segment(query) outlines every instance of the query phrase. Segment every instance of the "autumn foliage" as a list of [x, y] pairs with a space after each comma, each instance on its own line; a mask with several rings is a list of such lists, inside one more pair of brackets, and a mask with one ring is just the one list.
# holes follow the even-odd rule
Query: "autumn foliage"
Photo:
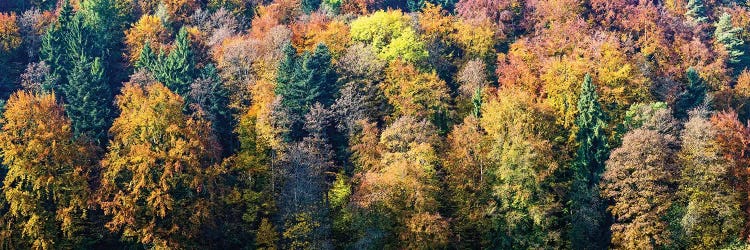
[[750, 8], [746, 1], [688, 0], [641, 1], [623, 0], [95, 0], [0, 0], [0, 249], [678, 249], [748, 249], [750, 242]]

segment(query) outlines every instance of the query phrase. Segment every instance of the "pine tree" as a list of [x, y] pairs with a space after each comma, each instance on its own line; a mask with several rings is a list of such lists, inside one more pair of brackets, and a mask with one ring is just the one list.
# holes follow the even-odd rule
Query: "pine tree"
[[703, 103], [705, 99], [707, 88], [703, 80], [695, 69], [691, 67], [686, 71], [687, 84], [685, 89], [678, 98], [675, 103], [675, 117], [681, 119], [686, 118], [689, 111]]
[[743, 28], [738, 27], [733, 27], [731, 20], [732, 16], [725, 12], [719, 19], [715, 26], [714, 38], [716, 42], [724, 46], [729, 56], [729, 65], [736, 69], [736, 72], [740, 72], [744, 69], [746, 65], [741, 63], [743, 55], [745, 54], [743, 48], [744, 42], [740, 37]]
[[705, 14], [705, 8], [703, 4], [703, 0], [689, 0], [686, 6], [687, 10], [685, 14], [689, 19], [695, 23], [701, 23], [706, 22], [707, 18]]
[[88, 154], [89, 149], [76, 142], [73, 137], [69, 120], [65, 116], [63, 108], [57, 101], [53, 94], [33, 94], [22, 91], [11, 96], [7, 104], [0, 136], [0, 147], [3, 153], [3, 165], [9, 168], [3, 184], [2, 193], [9, 205], [9, 210], [4, 216], [2, 235], [15, 239], [0, 239], [4, 247], [27, 249], [65, 249], [79, 247], [84, 247], [84, 234], [89, 206], [89, 197], [91, 193], [87, 177], [91, 170], [91, 158]]
[[107, 136], [107, 130], [111, 121], [111, 111], [110, 107], [112, 100], [111, 91], [104, 75], [103, 66], [99, 58], [95, 58], [92, 62], [89, 58], [83, 57], [75, 63], [75, 65], [68, 78], [67, 84], [63, 88], [66, 99], [66, 112], [71, 119], [75, 136], [80, 136], [85, 135], [96, 142], [101, 145], [106, 142]]
[[578, 129], [576, 136], [578, 147], [575, 160], [572, 164], [572, 176], [573, 180], [571, 192], [571, 220], [572, 226], [570, 234], [572, 247], [576, 249], [590, 248], [594, 249], [605, 248], [608, 244], [606, 233], [606, 228], [603, 224], [606, 217], [604, 204], [600, 200], [597, 184], [605, 166], [605, 162], [608, 157], [608, 144], [605, 132], [606, 123], [605, 116], [598, 99], [598, 95], [589, 74], [587, 74], [582, 85], [577, 108], [579, 113], [575, 122]]

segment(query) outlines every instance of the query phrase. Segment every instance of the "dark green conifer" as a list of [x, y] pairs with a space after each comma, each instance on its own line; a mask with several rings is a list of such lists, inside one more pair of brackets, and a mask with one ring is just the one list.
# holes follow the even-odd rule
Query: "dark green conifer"
[[602, 110], [595, 87], [592, 83], [591, 77], [587, 74], [584, 79], [578, 102], [578, 115], [575, 122], [578, 129], [576, 136], [578, 148], [572, 167], [573, 171], [572, 176], [573, 180], [571, 191], [571, 229], [570, 236], [572, 247], [576, 249], [598, 249], [605, 248], [608, 244], [606, 221], [605, 206], [601, 201], [597, 184], [604, 169], [609, 152], [608, 140], [605, 131], [607, 125], [605, 114]]
[[84, 135], [100, 144], [106, 142], [108, 129], [111, 121], [111, 107], [112, 103], [111, 91], [105, 77], [103, 66], [99, 58], [90, 59], [86, 57], [82, 57], [76, 63], [68, 78], [67, 84], [63, 87], [65, 98], [66, 113], [71, 120], [74, 134], [78, 137]]

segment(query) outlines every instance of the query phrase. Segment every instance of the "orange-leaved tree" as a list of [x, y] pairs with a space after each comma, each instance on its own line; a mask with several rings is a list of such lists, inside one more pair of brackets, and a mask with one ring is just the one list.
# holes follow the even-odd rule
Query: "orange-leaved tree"
[[49, 249], [70, 248], [83, 244], [84, 237], [83, 233], [89, 208], [88, 204], [90, 193], [88, 175], [91, 169], [91, 150], [76, 142], [73, 138], [70, 121], [65, 115], [64, 109], [53, 94], [33, 94], [22, 90], [12, 95], [7, 103], [0, 135], [0, 148], [3, 154], [3, 164], [9, 168], [3, 184], [2, 192], [10, 208], [3, 218], [0, 242], [5, 242], [2, 247], [17, 248]]
[[217, 144], [211, 135], [210, 124], [199, 117], [195, 118], [186, 115], [182, 112], [184, 105], [183, 99], [159, 83], [152, 83], [145, 86], [129, 83], [123, 87], [122, 92], [116, 99], [121, 114], [114, 122], [110, 130], [112, 138], [108, 147], [109, 151], [101, 162], [102, 167], [101, 186], [98, 198], [105, 213], [112, 217], [106, 225], [110, 230], [122, 232], [123, 238], [165, 249], [189, 247], [198, 237], [201, 225], [211, 216], [210, 206], [211, 180], [216, 168], [212, 164], [217, 161], [218, 153]]

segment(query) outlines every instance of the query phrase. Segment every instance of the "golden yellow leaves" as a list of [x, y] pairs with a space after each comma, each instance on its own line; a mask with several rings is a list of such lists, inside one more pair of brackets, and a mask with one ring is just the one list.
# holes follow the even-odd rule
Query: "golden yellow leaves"
[[[162, 247], [179, 247], [189, 243], [177, 241], [177, 237], [190, 236], [195, 234], [202, 221], [209, 216], [204, 194], [208, 191], [205, 183], [209, 181], [212, 165], [218, 158], [218, 147], [210, 134], [210, 124], [199, 118], [189, 117], [182, 113], [184, 102], [180, 96], [170, 91], [160, 83], [152, 83], [145, 86], [128, 83], [124, 86], [121, 95], [117, 97], [117, 104], [121, 111], [120, 117], [115, 120], [110, 131], [113, 137], [109, 147], [109, 152], [102, 162], [103, 174], [101, 191], [103, 195], [100, 202], [106, 214], [111, 215], [112, 219], [107, 226], [113, 230], [122, 230], [129, 232], [141, 242], [147, 244], [153, 243]], [[145, 218], [140, 214], [148, 214]]]
[[338, 20], [330, 20], [322, 14], [317, 13], [313, 13], [308, 21], [295, 23], [291, 25], [292, 31], [292, 43], [299, 52], [306, 51], [312, 52], [319, 43], [324, 43], [329, 49], [334, 58], [338, 58], [344, 52], [351, 42], [349, 35], [349, 26], [343, 22]]
[[151, 15], [144, 15], [129, 29], [125, 33], [125, 43], [127, 47], [128, 53], [127, 57], [129, 58], [130, 62], [134, 62], [138, 60], [146, 42], [148, 42], [152, 50], [157, 52], [166, 46], [163, 44], [169, 36], [169, 32], [162, 21], [158, 17]]
[[8, 13], [0, 13], [0, 51], [8, 52], [15, 49], [19, 47], [21, 43], [21, 39], [18, 26], [16, 13], [6, 14]]
[[70, 121], [66, 118], [61, 104], [59, 104], [53, 94], [33, 94], [22, 90], [12, 95], [8, 101], [4, 115], [2, 132], [0, 130], [0, 148], [3, 152], [3, 162], [9, 169], [4, 181], [4, 194], [10, 206], [7, 217], [20, 221], [19, 228], [5, 228], [9, 230], [19, 230], [26, 240], [30, 240], [32, 248], [45, 249], [53, 249], [65, 244], [74, 244], [81, 239], [80, 230], [88, 208], [89, 190], [88, 182], [89, 162], [91, 149], [81, 149], [82, 145], [74, 141], [71, 130]]
[[446, 83], [439, 78], [436, 73], [421, 73], [415, 67], [410, 64], [398, 60], [391, 63], [387, 69], [385, 82], [381, 87], [390, 104], [394, 106], [395, 110], [395, 116], [402, 115], [414, 116], [420, 118], [429, 117], [443, 110], [447, 110], [449, 97]]

